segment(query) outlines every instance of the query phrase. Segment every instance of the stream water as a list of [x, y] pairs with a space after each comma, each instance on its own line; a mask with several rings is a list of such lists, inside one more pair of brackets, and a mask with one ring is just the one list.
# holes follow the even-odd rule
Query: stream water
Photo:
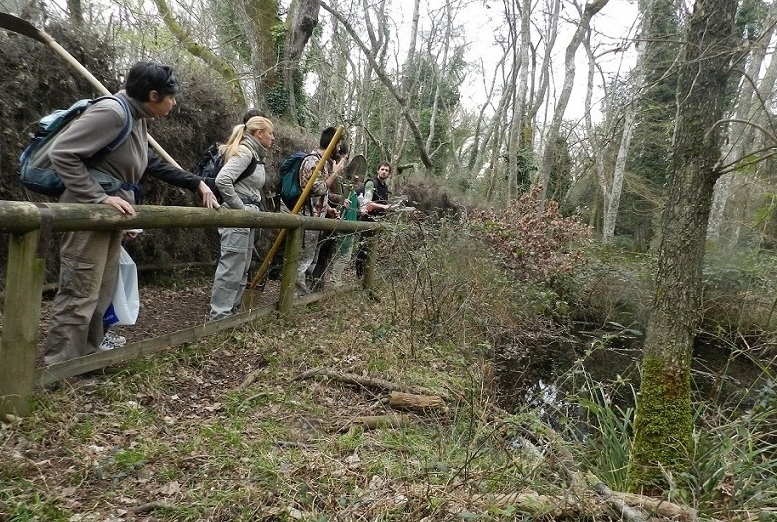
[[[529, 341], [519, 333], [502, 338], [494, 347], [496, 366], [495, 373], [502, 407], [513, 412], [529, 407], [537, 409], [551, 421], [556, 417], [573, 417], [579, 414], [568, 399], [569, 394], [596, 389], [600, 399], [623, 410], [633, 407], [635, 394], [640, 385], [639, 365], [641, 360], [644, 337], [641, 331], [612, 323], [603, 328], [588, 324], [576, 324], [573, 333], [564, 336], [554, 335], [545, 338], [534, 334]], [[748, 408], [763, 388], [771, 385], [777, 362], [762, 350], [744, 349], [721, 341], [708, 334], [702, 334], [697, 337], [694, 348], [692, 367], [693, 387], [696, 399], [710, 401], [729, 409]]]

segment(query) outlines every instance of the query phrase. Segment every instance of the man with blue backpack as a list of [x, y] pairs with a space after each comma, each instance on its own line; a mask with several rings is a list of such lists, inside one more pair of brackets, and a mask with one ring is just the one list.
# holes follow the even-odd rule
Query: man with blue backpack
[[[321, 134], [318, 148], [304, 155], [298, 154], [285, 159], [280, 168], [281, 182], [281, 199], [286, 212], [292, 210], [297, 204], [299, 195], [312, 177], [318, 163], [338, 130], [333, 127], [326, 127]], [[315, 217], [340, 217], [336, 207], [330, 206], [328, 196], [336, 179], [343, 171], [347, 162], [346, 156], [336, 153], [327, 161], [314, 181], [308, 197], [301, 206], [298, 214]], [[311, 292], [307, 282], [308, 271], [315, 267], [320, 232], [316, 230], [305, 230], [303, 238], [303, 247], [300, 256], [296, 282], [296, 295], [304, 295]], [[295, 167], [298, 161], [299, 167]]]
[[[147, 120], [165, 116], [175, 107], [179, 84], [170, 67], [152, 61], [141, 61], [132, 66], [127, 75], [125, 88], [113, 97], [93, 103], [74, 121], [57, 136], [48, 153], [51, 164], [65, 187], [58, 201], [65, 203], [109, 204], [121, 214], [135, 215], [133, 205], [139, 202], [139, 181], [147, 174], [177, 186], [200, 192], [204, 206], [212, 208], [218, 205], [212, 192], [199, 177], [165, 163], [148, 146]], [[77, 231], [63, 233], [61, 243], [60, 286], [52, 306], [49, 332], [45, 347], [44, 360], [47, 365], [61, 362], [100, 350], [104, 335], [103, 316], [112, 299], [116, 278], [123, 230], [111, 231]], [[120, 187], [107, 190], [89, 174], [91, 168], [118, 180]], [[121, 143], [115, 144], [115, 138], [123, 132], [129, 117], [132, 122], [131, 129]], [[103, 151], [107, 144], [113, 144], [112, 150]], [[102, 349], [115, 347], [110, 344]]]

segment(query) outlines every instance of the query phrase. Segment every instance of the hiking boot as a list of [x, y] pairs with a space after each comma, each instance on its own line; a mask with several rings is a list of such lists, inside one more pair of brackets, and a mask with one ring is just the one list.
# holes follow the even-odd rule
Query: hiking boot
[[122, 346], [127, 343], [127, 339], [123, 336], [117, 334], [109, 330], [104, 333], [104, 340], [108, 340], [117, 345], [118, 346]]

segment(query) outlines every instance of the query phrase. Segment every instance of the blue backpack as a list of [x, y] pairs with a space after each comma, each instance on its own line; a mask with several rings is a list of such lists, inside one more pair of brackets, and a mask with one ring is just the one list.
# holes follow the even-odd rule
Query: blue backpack
[[280, 192], [281, 198], [286, 206], [291, 210], [296, 204], [298, 199], [302, 192], [299, 175], [300, 167], [303, 160], [307, 157], [313, 155], [305, 152], [295, 152], [283, 160], [279, 168], [280, 186]]
[[125, 123], [118, 136], [85, 162], [90, 175], [99, 183], [107, 193], [115, 192], [124, 185], [121, 181], [107, 174], [92, 168], [102, 157], [120, 147], [128, 137], [132, 129], [133, 119], [127, 103], [120, 98], [113, 96], [104, 96], [93, 99], [83, 99], [76, 102], [68, 109], [55, 111], [39, 120], [39, 128], [21, 154], [20, 161], [19, 178], [23, 185], [34, 192], [50, 196], [59, 196], [65, 188], [57, 173], [52, 167], [48, 153], [57, 136], [66, 129], [92, 105], [102, 100], [111, 99], [119, 102], [124, 110], [125, 116]]

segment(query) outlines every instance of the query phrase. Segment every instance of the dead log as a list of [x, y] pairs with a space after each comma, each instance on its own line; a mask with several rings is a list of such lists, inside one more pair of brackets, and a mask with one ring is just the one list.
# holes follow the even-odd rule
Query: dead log
[[[696, 511], [692, 508], [673, 503], [665, 500], [631, 493], [612, 492], [613, 496], [620, 497], [627, 505], [644, 510], [652, 514], [675, 521], [690, 522], [697, 519]], [[713, 522], [715, 519], [707, 519]]]
[[239, 385], [238, 389], [242, 390], [245, 389], [256, 381], [260, 374], [264, 369], [263, 367], [253, 371], [244, 378], [243, 382]]
[[621, 517], [631, 522], [646, 522], [647, 518], [637, 509], [642, 507], [641, 505], [636, 509], [630, 506], [622, 497], [618, 496], [597, 478], [592, 474], [588, 474], [589, 478], [594, 489], [603, 499], [604, 502], [616, 513]]
[[402, 492], [410, 498], [423, 499], [432, 496], [439, 498], [446, 498], [460, 505], [476, 506], [484, 508], [488, 506], [497, 507], [504, 507], [511, 506], [524, 513], [537, 518], [555, 520], [579, 520], [584, 516], [591, 515], [595, 518], [606, 518], [607, 509], [602, 506], [590, 503], [586, 506], [572, 495], [545, 495], [530, 490], [505, 494], [467, 494], [458, 489], [452, 490], [437, 486], [425, 485], [423, 486], [411, 486]]
[[355, 417], [346, 425], [341, 428], [340, 432], [347, 432], [352, 426], [359, 426], [367, 430], [386, 428], [396, 428], [405, 427], [410, 424], [409, 416], [401, 414], [397, 415], [388, 414], [390, 415], [368, 416]]
[[376, 378], [372, 378], [358, 375], [338, 372], [324, 368], [314, 368], [295, 377], [293, 380], [304, 380], [318, 376], [324, 377], [348, 384], [381, 391], [396, 391], [411, 394], [436, 396], [446, 400], [445, 394], [440, 394], [424, 387], [415, 387], [398, 384], [385, 380]]
[[[635, 522], [645, 520], [654, 520], [654, 516], [681, 522], [692, 522], [697, 520], [697, 513], [693, 508], [673, 503], [662, 499], [635, 494], [612, 491], [597, 477], [591, 472], [587, 473], [581, 470], [560, 434], [546, 424], [538, 422], [524, 428], [525, 441], [532, 448], [540, 444], [547, 444], [559, 466], [559, 470], [566, 475], [572, 495], [566, 496], [587, 500], [587, 504], [594, 503], [596, 512], [615, 514], [624, 520]], [[506, 503], [516, 495], [521, 498], [519, 493], [503, 495], [492, 495], [492, 500], [499, 504]], [[585, 516], [596, 515], [583, 505], [576, 505], [575, 509], [580, 509]], [[491, 407], [499, 412], [499, 418], [510, 417], [508, 413], [492, 405]], [[534, 456], [539, 454], [535, 447]], [[710, 522], [719, 522], [712, 518]]]
[[432, 410], [445, 410], [445, 403], [441, 397], [437, 396], [411, 394], [397, 391], [392, 391], [389, 398], [388, 406], [394, 409], [421, 412], [423, 413]]
[[[540, 494], [531, 490], [509, 493], [466, 494], [460, 490], [448, 490], [440, 486], [423, 485], [425, 486], [412, 486], [403, 491], [407, 496], [421, 499], [431, 496], [449, 498], [459, 504], [473, 504], [479, 506], [514, 507], [535, 517], [548, 517], [554, 520], [602, 519], [607, 520], [612, 519], [612, 501], [590, 492], [584, 498], [566, 494]], [[641, 508], [649, 511], [651, 516], [669, 520], [689, 522], [697, 519], [695, 513], [692, 509], [669, 502], [640, 495], [610, 492], [622, 500], [629, 515], [636, 515], [630, 508]], [[622, 520], [632, 520], [625, 514], [618, 513]], [[656, 520], [654, 517], [645, 520]]]
[[617, 499], [617, 506], [621, 511], [616, 513], [624, 520], [654, 520], [654, 518], [646, 518], [634, 510], [639, 509], [648, 512], [650, 517], [657, 517], [678, 522], [691, 522], [697, 520], [696, 512], [692, 508], [674, 503], [661, 499], [635, 494], [609, 491], [606, 497], [599, 491], [599, 498], [588, 495], [585, 503], [574, 500], [574, 496], [565, 496], [539, 495], [533, 492], [502, 494], [481, 494], [473, 496], [473, 500], [503, 507], [509, 505], [525, 508], [529, 502], [535, 499], [539, 500], [538, 506], [546, 509], [552, 506], [560, 510], [565, 518], [575, 514], [581, 516], [597, 518], [606, 516], [613, 513], [613, 508]]

